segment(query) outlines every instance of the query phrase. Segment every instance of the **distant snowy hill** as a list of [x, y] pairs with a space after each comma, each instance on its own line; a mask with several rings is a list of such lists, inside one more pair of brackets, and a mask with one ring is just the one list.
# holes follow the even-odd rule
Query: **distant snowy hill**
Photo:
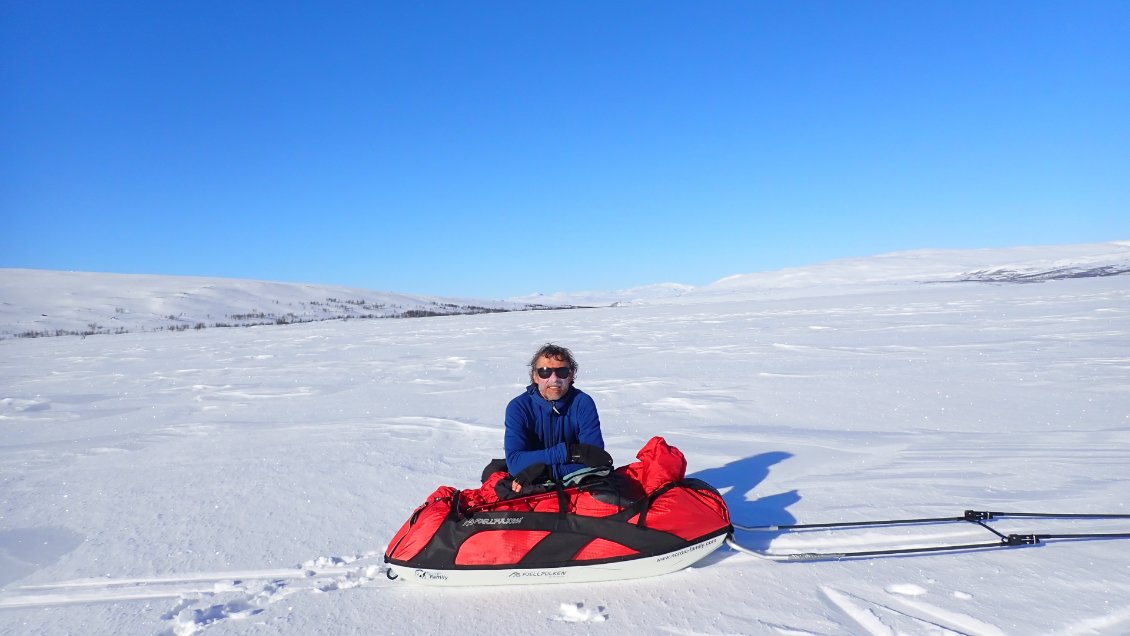
[[1119, 275], [1130, 273], [1130, 241], [1116, 241], [1107, 243], [962, 250], [913, 250], [855, 259], [843, 259], [810, 266], [766, 272], [730, 276], [698, 289], [698, 293], [716, 294], [720, 292], [781, 290], [831, 286], [883, 285], [906, 283], [979, 282], [1036, 282], [1054, 279]]
[[951, 250], [926, 249], [899, 252], [861, 258], [836, 260], [800, 267], [730, 276], [700, 287], [676, 283], [667, 283], [610, 291], [559, 292], [516, 297], [509, 300], [519, 302], [582, 306], [630, 305], [644, 303], [691, 303], [717, 300], [719, 296], [790, 296], [828, 293], [828, 288], [835, 288], [837, 294], [850, 293], [860, 288], [920, 283], [963, 282], [1035, 282], [1065, 278], [1109, 276], [1130, 273], [1130, 240], [1105, 243], [987, 249]]
[[694, 290], [694, 286], [676, 283], [662, 283], [618, 290], [604, 291], [558, 292], [547, 294], [541, 293], [511, 298], [512, 302], [581, 306], [589, 307], [631, 304], [651, 300], [679, 297]]
[[541, 293], [493, 301], [414, 296], [343, 287], [226, 279], [92, 273], [0, 268], [0, 338], [196, 329], [221, 326], [244, 326], [361, 318], [396, 318], [557, 308], [710, 302], [722, 298], [803, 296], [828, 293], [843, 294], [869, 288], [921, 283], [968, 282], [1014, 283], [1130, 274], [1130, 240], [1109, 243], [968, 250], [915, 250], [855, 259], [845, 259], [796, 268], [731, 276], [702, 287], [667, 282], [621, 290]]
[[344, 287], [212, 278], [112, 274], [0, 268], [0, 338], [196, 329], [212, 327], [282, 324], [358, 318], [397, 318], [543, 309], [546, 304], [456, 299], [407, 295]]

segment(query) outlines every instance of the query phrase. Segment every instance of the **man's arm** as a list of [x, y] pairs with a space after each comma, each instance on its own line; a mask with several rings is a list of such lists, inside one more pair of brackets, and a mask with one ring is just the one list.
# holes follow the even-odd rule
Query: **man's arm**
[[603, 449], [604, 445], [598, 412], [594, 401], [586, 394], [580, 394], [573, 405], [577, 410], [576, 414], [578, 425], [578, 439], [580, 443], [596, 446]]
[[535, 463], [542, 463], [548, 466], [564, 463], [567, 451], [564, 443], [548, 448], [538, 448], [539, 443], [533, 434], [533, 415], [517, 401], [511, 401], [506, 410], [505, 423], [504, 446], [508, 469], [513, 476]]

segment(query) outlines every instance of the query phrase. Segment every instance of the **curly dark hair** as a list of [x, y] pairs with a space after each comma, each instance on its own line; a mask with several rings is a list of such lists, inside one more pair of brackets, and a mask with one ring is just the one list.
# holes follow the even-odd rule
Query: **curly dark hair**
[[543, 356], [564, 361], [575, 377], [579, 367], [571, 351], [567, 348], [551, 343], [547, 343], [540, 348], [533, 356], [530, 361], [529, 366], [532, 374], [539, 359]]

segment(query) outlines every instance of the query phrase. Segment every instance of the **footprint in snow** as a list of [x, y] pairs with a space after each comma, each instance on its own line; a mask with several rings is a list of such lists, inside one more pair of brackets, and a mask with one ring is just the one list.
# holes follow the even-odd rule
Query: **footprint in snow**
[[318, 557], [300, 564], [295, 571], [301, 575], [292, 581], [277, 579], [254, 582], [244, 579], [221, 579], [212, 584], [212, 590], [183, 595], [176, 604], [160, 617], [171, 624], [161, 636], [183, 636], [195, 634], [220, 622], [244, 619], [261, 614], [270, 606], [296, 593], [327, 593], [370, 585], [375, 580], [384, 578], [384, 571], [381, 566], [373, 564], [366, 565], [355, 562], [380, 555], [376, 551], [357, 556], [338, 556]]
[[172, 627], [163, 634], [171, 636], [186, 636], [194, 634], [215, 623], [229, 619], [244, 619], [262, 613], [264, 609], [253, 604], [253, 599], [239, 598], [220, 604], [213, 604], [207, 607], [197, 609], [192, 607], [194, 600], [183, 599], [161, 618], [174, 622]]

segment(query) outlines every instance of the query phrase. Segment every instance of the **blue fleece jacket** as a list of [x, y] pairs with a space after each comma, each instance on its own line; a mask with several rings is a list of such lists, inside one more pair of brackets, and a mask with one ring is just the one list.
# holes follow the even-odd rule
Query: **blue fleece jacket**
[[604, 448], [597, 409], [592, 398], [574, 386], [560, 399], [553, 402], [548, 401], [538, 392], [536, 384], [530, 384], [524, 393], [511, 400], [506, 409], [504, 445], [507, 464], [511, 474], [516, 474], [532, 464], [541, 462], [550, 468], [554, 477], [559, 478], [585, 466], [567, 463], [567, 444], [582, 443]]

